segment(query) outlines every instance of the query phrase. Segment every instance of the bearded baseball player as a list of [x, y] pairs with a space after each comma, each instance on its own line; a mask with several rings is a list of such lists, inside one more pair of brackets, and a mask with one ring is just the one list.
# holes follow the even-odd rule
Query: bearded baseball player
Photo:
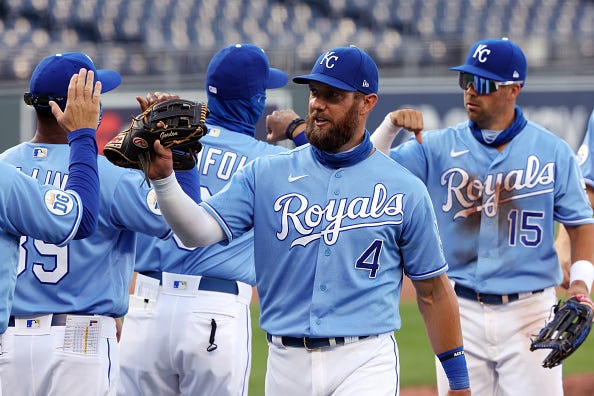
[[[571, 240], [573, 265], [586, 269], [570, 279], [568, 295], [588, 295], [592, 282], [592, 269], [594, 228], [591, 209], [580, 180], [581, 176], [577, 161], [566, 142], [542, 127], [526, 119], [516, 101], [526, 80], [527, 64], [521, 48], [508, 39], [488, 39], [476, 42], [469, 51], [465, 64], [450, 69], [458, 72], [468, 121], [446, 129], [423, 133], [391, 150], [390, 156], [420, 178], [427, 186], [433, 202], [449, 268], [448, 273], [458, 297], [468, 368], [474, 393], [480, 395], [563, 395], [561, 365], [551, 369], [541, 367], [548, 350], [530, 351], [531, 340], [546, 323], [556, 299], [554, 287], [561, 283], [563, 276], [553, 244], [556, 221], [564, 224]], [[416, 117], [414, 112], [391, 112], [371, 138], [386, 153], [399, 128], [399, 117]], [[438, 364], [439, 393], [444, 395], [447, 382]]]
[[[27, 394], [67, 395], [115, 394], [119, 373], [119, 348], [116, 339], [116, 318], [122, 317], [128, 310], [128, 287], [133, 271], [136, 231], [165, 238], [171, 235], [171, 231], [157, 209], [154, 191], [147, 186], [139, 172], [114, 166], [102, 156], [97, 161], [101, 185], [97, 230], [86, 239], [72, 241], [64, 246], [57, 246], [30, 235], [22, 238], [17, 282], [9, 327], [3, 338], [5, 349], [0, 361], [0, 374], [5, 395]], [[121, 82], [121, 76], [113, 70], [97, 69], [89, 57], [79, 51], [49, 55], [39, 63], [32, 74], [29, 93], [25, 94], [26, 102], [34, 107], [37, 117], [37, 127], [33, 139], [9, 149], [0, 156], [1, 161], [15, 165], [24, 173], [34, 177], [39, 183], [62, 187], [70, 178], [68, 159], [71, 152], [65, 141], [66, 133], [49, 111], [47, 100], [51, 97], [61, 109], [70, 97], [66, 90], [71, 72], [83, 67], [92, 71], [106, 92], [116, 88]]]
[[260, 325], [267, 333], [269, 348], [266, 382], [266, 395], [397, 395], [399, 391], [399, 370], [398, 349], [393, 332], [402, 326], [398, 308], [403, 272], [413, 280], [419, 297], [418, 301], [433, 349], [442, 358], [450, 383], [450, 395], [470, 395], [455, 295], [445, 273], [448, 267], [443, 255], [430, 198], [423, 184], [402, 167], [374, 149], [365, 126], [368, 115], [377, 103], [378, 73], [375, 63], [365, 52], [355, 47], [339, 47], [320, 54], [310, 74], [296, 77], [292, 81], [309, 86], [309, 108], [306, 134], [310, 144], [285, 153], [257, 158], [240, 169], [220, 192], [197, 204], [183, 193], [172, 174], [171, 152], [156, 143], [150, 173], [163, 215], [186, 246], [206, 246], [217, 242], [230, 243], [250, 230], [254, 232], [255, 272], [261, 312]]
[[[251, 323], [249, 307], [255, 282], [253, 239], [253, 231], [249, 231], [225, 245], [217, 244], [202, 248], [188, 248], [176, 237], [163, 241], [139, 234], [135, 270], [141, 273], [136, 278], [134, 294], [130, 296], [130, 308], [123, 325], [121, 344], [121, 384], [118, 394], [124, 396], [154, 394], [165, 395], [192, 394], [219, 396], [247, 395], [251, 360]], [[198, 157], [202, 198], [206, 198], [222, 189], [238, 169], [259, 156], [278, 153], [288, 150], [255, 139], [255, 124], [264, 112], [266, 90], [284, 86], [288, 80], [287, 74], [270, 66], [267, 56], [261, 48], [252, 44], [234, 44], [221, 49], [210, 61], [206, 75], [206, 88], [210, 115], [206, 118], [210, 133], [201, 139], [203, 148]], [[163, 94], [149, 96], [149, 101], [167, 97]], [[176, 178], [185, 173], [176, 171]], [[150, 342], [156, 338], [161, 342]]]
[[[101, 82], [94, 83], [94, 72], [83, 69], [71, 77], [68, 89], [68, 102], [64, 113], [55, 103], [48, 103], [57, 120], [68, 133], [68, 143], [70, 147], [69, 169], [70, 177], [63, 190], [51, 185], [40, 185], [36, 180], [25, 175], [13, 166], [0, 162], [0, 204], [5, 210], [0, 211], [0, 249], [4, 254], [4, 265], [0, 266], [0, 276], [6, 285], [0, 289], [0, 350], [2, 354], [0, 365], [5, 363], [8, 351], [7, 338], [4, 334], [13, 320], [9, 317], [11, 308], [19, 263], [19, 239], [22, 234], [30, 235], [39, 240], [63, 246], [72, 240], [86, 237], [95, 230], [97, 223], [99, 188], [99, 180], [97, 176], [97, 147], [95, 139], [95, 130], [99, 116], [99, 100], [101, 89]], [[46, 325], [35, 320], [30, 325]], [[0, 394], [2, 384], [0, 379]]]

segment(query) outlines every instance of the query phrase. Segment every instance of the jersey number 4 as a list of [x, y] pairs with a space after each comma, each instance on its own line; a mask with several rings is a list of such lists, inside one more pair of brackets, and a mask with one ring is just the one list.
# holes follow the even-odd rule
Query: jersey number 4
[[375, 278], [378, 270], [380, 266], [379, 261], [381, 250], [383, 245], [383, 241], [379, 240], [374, 240], [371, 244], [358, 258], [355, 263], [355, 268], [369, 271], [369, 278]]

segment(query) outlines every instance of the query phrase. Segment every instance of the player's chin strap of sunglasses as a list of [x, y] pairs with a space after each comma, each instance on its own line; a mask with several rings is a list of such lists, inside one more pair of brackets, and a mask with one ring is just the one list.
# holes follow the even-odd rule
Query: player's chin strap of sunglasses
[[460, 72], [459, 77], [459, 85], [463, 90], [467, 90], [470, 86], [479, 94], [488, 94], [497, 91], [500, 86], [504, 86], [518, 84], [522, 84], [524, 81], [496, 81], [481, 77], [470, 73]]
[[30, 92], [26, 92], [23, 97], [24, 101], [27, 105], [34, 106], [45, 107], [49, 107], [49, 101], [53, 101], [57, 103], [67, 100], [65, 96], [63, 97], [47, 95], [35, 95]]

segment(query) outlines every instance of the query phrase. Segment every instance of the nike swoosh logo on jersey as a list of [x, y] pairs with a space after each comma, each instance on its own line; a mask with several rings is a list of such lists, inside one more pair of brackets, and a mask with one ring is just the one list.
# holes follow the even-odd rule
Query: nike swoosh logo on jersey
[[469, 152], [469, 150], [467, 150], [455, 151], [453, 148], [450, 152], [450, 156], [453, 158], [463, 155]]
[[289, 175], [288, 180], [289, 183], [291, 183], [306, 177], [309, 175], [302, 175], [293, 177], [292, 175]]

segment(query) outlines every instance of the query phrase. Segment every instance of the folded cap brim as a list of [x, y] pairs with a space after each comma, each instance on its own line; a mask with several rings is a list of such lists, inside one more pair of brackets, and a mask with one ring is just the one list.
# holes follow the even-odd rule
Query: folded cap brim
[[121, 84], [122, 78], [120, 74], [113, 70], [101, 69], [97, 71], [96, 79], [102, 83], [102, 93], [110, 91], [117, 87]]
[[307, 84], [311, 81], [315, 81], [337, 88], [347, 91], [356, 91], [358, 90], [351, 86], [336, 78], [323, 74], [308, 74], [294, 77], [293, 82], [300, 84]]
[[282, 87], [286, 85], [288, 81], [288, 75], [284, 72], [279, 69], [275, 68], [269, 68], [269, 77], [266, 85], [266, 89], [271, 89], [278, 88]]
[[448, 69], [450, 70], [463, 72], [475, 75], [479, 77], [501, 82], [505, 81], [505, 79], [493, 73], [487, 71], [483, 69], [470, 65], [461, 65], [454, 67]]

